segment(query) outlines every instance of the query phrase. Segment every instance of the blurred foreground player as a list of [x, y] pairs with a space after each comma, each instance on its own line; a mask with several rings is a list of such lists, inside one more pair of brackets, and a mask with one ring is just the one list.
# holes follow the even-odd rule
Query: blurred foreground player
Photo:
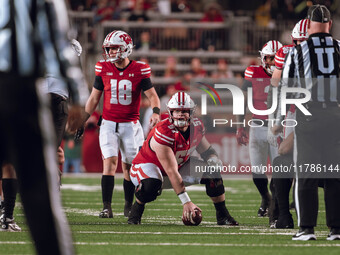
[[[0, 120], [5, 124], [0, 126], [0, 154], [4, 161], [12, 162], [16, 170], [21, 198], [29, 227], [38, 254], [45, 255], [69, 255], [74, 254], [71, 235], [65, 216], [62, 211], [57, 182], [55, 134], [47, 100], [37, 88], [37, 79], [44, 76], [46, 72], [60, 73], [60, 77], [65, 77], [70, 90], [74, 105], [72, 109], [69, 123], [71, 128], [75, 129], [79, 127], [79, 114], [81, 110], [79, 103], [84, 103], [87, 96], [79, 93], [79, 89], [82, 85], [82, 73], [79, 67], [74, 64], [78, 61], [73, 58], [72, 50], [66, 38], [66, 33], [69, 29], [68, 17], [64, 1], [48, 1], [36, 0], [26, 1], [6, 0], [1, 2], [2, 20], [0, 27], [0, 33], [2, 40], [0, 46]], [[6, 217], [2, 224], [7, 222]]]
[[[137, 188], [135, 192], [136, 201], [132, 207], [128, 220], [128, 224], [140, 224], [142, 215], [144, 211], [145, 204], [153, 201], [161, 194], [161, 190], [165, 188], [173, 188], [181, 201], [183, 206], [183, 219], [188, 221], [191, 213], [195, 216], [195, 210], [201, 211], [190, 199], [185, 189], [185, 185], [198, 184], [205, 184], [206, 188], [206, 192], [213, 202], [216, 209], [217, 225], [239, 225], [229, 213], [225, 205], [225, 189], [220, 174], [213, 175], [200, 173], [193, 174], [190, 170], [190, 166], [194, 168], [197, 166], [205, 166], [222, 167], [222, 162], [218, 159], [217, 154], [205, 137], [205, 129], [202, 122], [194, 116], [196, 106], [190, 96], [184, 92], [178, 92], [172, 96], [167, 105], [169, 114], [169, 118], [158, 123], [150, 132], [147, 139], [144, 143], [142, 148], [132, 163], [130, 174], [131, 180]], [[190, 157], [195, 149], [200, 154], [204, 161]]]

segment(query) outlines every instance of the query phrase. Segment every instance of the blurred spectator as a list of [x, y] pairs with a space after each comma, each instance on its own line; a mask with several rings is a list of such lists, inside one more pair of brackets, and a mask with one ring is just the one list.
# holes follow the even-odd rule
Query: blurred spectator
[[168, 85], [166, 88], [166, 94], [161, 97], [160, 99], [161, 119], [163, 119], [162, 116], [162, 115], [167, 113], [167, 110], [166, 105], [170, 99], [172, 95], [176, 93], [178, 91], [175, 87], [175, 85]]
[[63, 170], [64, 173], [70, 173], [68, 172], [77, 173], [81, 173], [81, 156], [82, 144], [82, 140], [74, 140], [74, 135], [66, 132], [64, 138], [64, 154], [65, 160]]
[[[205, 29], [201, 32], [200, 41], [200, 48], [204, 50], [215, 51], [217, 42], [217, 40], [219, 37], [219, 33], [217, 30], [213, 29]], [[205, 9], [204, 15], [202, 19], [199, 21], [204, 22], [224, 22], [224, 19], [221, 13], [221, 7], [217, 3], [213, 2], [206, 4]]]
[[191, 61], [191, 70], [192, 78], [201, 78], [206, 77], [207, 73], [202, 67], [201, 62], [199, 58], [193, 58]]
[[189, 1], [185, 0], [171, 0], [171, 12], [190, 12], [191, 10], [192, 9], [190, 4]]
[[224, 20], [224, 19], [221, 13], [221, 9], [220, 5], [215, 2], [211, 2], [206, 5], [204, 9], [204, 15], [202, 19], [201, 18], [201, 22], [223, 22]]
[[260, 26], [265, 27], [269, 27], [271, 23], [271, 0], [267, 0], [264, 4], [258, 7], [255, 12], [255, 20], [257, 25]]
[[146, 16], [146, 11], [150, 9], [151, 8], [151, 4], [149, 1], [145, 0], [135, 0], [135, 4], [134, 4], [132, 12], [128, 19], [130, 21], [135, 21], [142, 22], [149, 21], [149, 19], [147, 15]]
[[211, 77], [214, 79], [233, 78], [234, 77], [233, 72], [228, 69], [228, 64], [226, 60], [224, 59], [218, 59], [217, 66], [217, 70], [213, 71]]
[[140, 38], [137, 42], [135, 48], [137, 49], [135, 50], [144, 51], [155, 50], [156, 48], [156, 44], [154, 42], [150, 41], [150, 32], [146, 31], [145, 31], [140, 34]]
[[101, 22], [108, 20], [112, 20], [114, 15], [115, 5], [115, 1], [113, 0], [99, 0], [98, 3], [96, 10], [95, 8], [94, 22], [95, 24]]
[[[175, 57], [171, 56], [166, 59], [166, 64], [164, 77], [174, 77], [178, 76], [177, 65], [177, 61]], [[172, 96], [175, 92], [171, 94]]]

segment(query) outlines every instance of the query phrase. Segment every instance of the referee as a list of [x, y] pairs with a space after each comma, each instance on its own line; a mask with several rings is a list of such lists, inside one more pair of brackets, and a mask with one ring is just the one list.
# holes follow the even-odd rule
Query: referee
[[[70, 124], [73, 129], [77, 129], [81, 125], [75, 121], [81, 117], [75, 113], [80, 113], [80, 103], [86, 103], [88, 89], [82, 84], [82, 73], [66, 37], [66, 33], [69, 29], [68, 17], [65, 2], [57, 0], [28, 0], [24, 1], [14, 0], [0, 0], [1, 15], [0, 30], [0, 117], [1, 121], [0, 130], [0, 162], [5, 161], [12, 162], [16, 170], [21, 198], [29, 227], [38, 254], [45, 255], [72, 255], [74, 252], [70, 230], [65, 216], [62, 210], [60, 196], [57, 185], [56, 152], [55, 131], [53, 127], [51, 113], [48, 107], [47, 97], [38, 89], [37, 82], [39, 78], [44, 76], [46, 72], [58, 74], [67, 80], [68, 85], [73, 103], [78, 104], [70, 109], [71, 120]], [[1, 226], [9, 224], [7, 217], [2, 217]]]
[[[299, 229], [298, 233], [291, 240], [317, 240], [313, 230], [317, 223], [318, 207], [318, 182], [320, 178], [324, 178], [324, 193], [327, 225], [331, 231], [326, 240], [340, 240], [340, 205], [339, 201], [340, 191], [340, 145], [340, 110], [339, 105], [340, 101], [339, 68], [340, 52], [339, 48], [340, 42], [332, 38], [329, 32], [332, 23], [329, 10], [323, 5], [312, 5], [308, 11], [308, 32], [309, 36], [308, 40], [291, 49], [286, 58], [280, 86], [280, 90], [285, 87], [296, 87], [310, 90], [311, 99], [304, 105], [312, 115], [305, 115], [301, 110], [297, 110], [296, 120], [298, 124], [295, 128], [294, 157], [296, 174], [295, 198]], [[279, 108], [276, 124], [272, 129], [274, 134], [278, 131], [281, 118]], [[300, 93], [294, 93], [295, 98], [300, 98]]]

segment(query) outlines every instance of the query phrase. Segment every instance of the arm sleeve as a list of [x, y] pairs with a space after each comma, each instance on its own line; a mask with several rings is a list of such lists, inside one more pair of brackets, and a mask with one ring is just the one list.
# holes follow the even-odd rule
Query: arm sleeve
[[96, 76], [95, 79], [93, 87], [101, 91], [105, 90], [104, 89], [104, 86], [103, 81], [101, 76]]
[[141, 80], [141, 87], [143, 91], [145, 91], [150, 89], [154, 86], [153, 85], [150, 78], [145, 78]]

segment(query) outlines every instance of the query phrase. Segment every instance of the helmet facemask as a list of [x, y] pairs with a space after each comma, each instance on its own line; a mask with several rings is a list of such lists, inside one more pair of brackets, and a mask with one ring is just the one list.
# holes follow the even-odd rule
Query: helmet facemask
[[282, 47], [282, 44], [278, 41], [274, 40], [270, 40], [264, 45], [260, 52], [261, 64], [268, 74], [272, 75], [275, 69], [275, 64], [273, 60], [270, 64], [268, 60], [266, 59], [268, 58], [272, 58], [270, 59], [274, 60], [276, 52]]
[[[181, 128], [189, 126], [190, 124], [196, 108], [196, 105], [188, 94], [184, 92], [178, 92], [172, 96], [169, 101], [167, 105], [167, 109], [169, 114], [169, 118], [170, 122], [174, 124], [175, 127]], [[185, 117], [177, 118], [179, 117], [174, 117], [173, 112], [176, 110], [181, 111], [185, 111], [190, 114], [189, 115], [188, 117], [183, 116]]]
[[[109, 61], [113, 63], [126, 58], [132, 53], [133, 45], [133, 43], [131, 37], [126, 33], [122, 31], [113, 31], [107, 35], [103, 43], [103, 56], [106, 61]], [[117, 48], [117, 52], [116, 52], [115, 56], [110, 55], [109, 51], [111, 47]]]

